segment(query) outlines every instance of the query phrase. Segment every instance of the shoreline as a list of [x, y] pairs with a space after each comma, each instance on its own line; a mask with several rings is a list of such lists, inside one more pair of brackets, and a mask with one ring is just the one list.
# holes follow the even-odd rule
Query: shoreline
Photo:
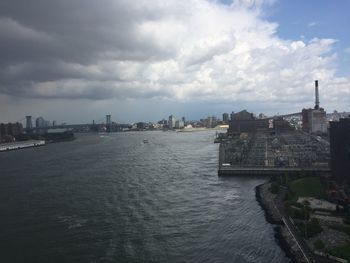
[[45, 140], [27, 140], [29, 141], [24, 141], [8, 143], [0, 144], [0, 152], [5, 152], [18, 150], [30, 148], [45, 146], [46, 144]]
[[292, 248], [290, 242], [288, 242], [287, 237], [282, 233], [286, 231], [283, 222], [273, 209], [272, 204], [273, 200], [269, 200], [264, 194], [269, 187], [270, 183], [267, 182], [262, 184], [255, 187], [255, 192], [256, 200], [264, 212], [265, 219], [268, 223], [272, 225], [274, 232], [275, 241], [284, 252], [286, 257], [290, 259], [290, 262], [295, 263], [302, 262], [304, 261], [298, 261], [298, 256]]

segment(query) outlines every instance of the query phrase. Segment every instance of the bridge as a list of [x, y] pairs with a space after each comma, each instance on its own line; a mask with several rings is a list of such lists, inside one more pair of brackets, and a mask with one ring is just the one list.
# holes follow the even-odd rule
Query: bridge
[[302, 112], [295, 112], [297, 113], [293, 113], [281, 115], [276, 115], [271, 118], [279, 118], [277, 117], [284, 118], [293, 117], [302, 116]]
[[266, 176], [291, 175], [298, 175], [302, 174], [307, 176], [324, 175], [330, 175], [330, 168], [320, 167], [303, 168], [297, 167], [249, 167], [227, 166], [220, 166], [218, 172], [218, 176]]

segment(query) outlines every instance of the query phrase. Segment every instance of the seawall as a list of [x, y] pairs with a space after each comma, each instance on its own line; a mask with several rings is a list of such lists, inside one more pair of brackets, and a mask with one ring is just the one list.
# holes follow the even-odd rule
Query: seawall
[[269, 191], [270, 183], [264, 183], [266, 184], [259, 185], [255, 188], [256, 198], [257, 201], [263, 210], [264, 212], [265, 218], [267, 222], [273, 225], [274, 232], [274, 236], [277, 243], [285, 253], [288, 258], [290, 258], [292, 263], [302, 262], [298, 260], [299, 256], [292, 250], [290, 243], [292, 243], [292, 240], [287, 240], [286, 235], [287, 237], [286, 229], [280, 216], [277, 210], [274, 205], [274, 200], [273, 202], [274, 197]]

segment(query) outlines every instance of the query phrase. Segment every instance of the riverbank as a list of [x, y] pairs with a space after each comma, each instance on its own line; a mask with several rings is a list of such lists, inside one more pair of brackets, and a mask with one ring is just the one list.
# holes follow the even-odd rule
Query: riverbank
[[275, 202], [277, 195], [271, 193], [269, 190], [271, 183], [266, 183], [261, 185], [260, 185], [255, 188], [256, 194], [256, 199], [259, 204], [264, 211], [266, 221], [273, 225], [274, 225], [275, 238], [277, 243], [286, 254], [287, 257], [290, 258], [292, 263], [306, 262], [296, 243], [294, 239], [285, 226], [279, 211], [276, 206]]

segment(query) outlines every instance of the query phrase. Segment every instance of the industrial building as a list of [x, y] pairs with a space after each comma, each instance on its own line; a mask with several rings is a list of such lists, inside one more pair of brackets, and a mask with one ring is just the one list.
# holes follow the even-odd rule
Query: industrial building
[[229, 122], [229, 126], [228, 133], [232, 135], [232, 134], [249, 133], [254, 133], [258, 131], [265, 132], [269, 130], [269, 120], [267, 119], [255, 119], [252, 113], [247, 112], [249, 111], [244, 110], [237, 113], [231, 115], [231, 121]]
[[294, 130], [275, 133], [271, 132], [262, 132], [250, 133], [232, 134], [230, 139], [223, 141], [220, 145], [220, 163], [228, 164], [232, 167], [289, 167], [308, 168], [312, 167], [316, 168], [328, 168], [329, 160], [329, 144], [324, 141], [319, 141], [316, 137]]
[[323, 108], [320, 108], [319, 103], [319, 95], [318, 84], [318, 80], [315, 80], [315, 106], [312, 110], [311, 108], [302, 110], [302, 129], [304, 132], [313, 133], [327, 133], [327, 129], [328, 129], [327, 125], [326, 110], [325, 112]]
[[231, 116], [231, 121], [238, 120], [253, 120], [255, 119], [253, 113], [249, 113], [247, 110], [243, 110], [237, 113], [232, 113]]
[[269, 130], [269, 120], [267, 119], [255, 119], [251, 120], [238, 120], [230, 121], [229, 126], [228, 133], [231, 134], [250, 133], [254, 133], [259, 131], [262, 132], [268, 132]]
[[330, 122], [330, 143], [331, 163], [331, 167], [332, 175], [339, 184], [350, 183], [350, 117], [346, 118], [343, 118], [336, 122]]

